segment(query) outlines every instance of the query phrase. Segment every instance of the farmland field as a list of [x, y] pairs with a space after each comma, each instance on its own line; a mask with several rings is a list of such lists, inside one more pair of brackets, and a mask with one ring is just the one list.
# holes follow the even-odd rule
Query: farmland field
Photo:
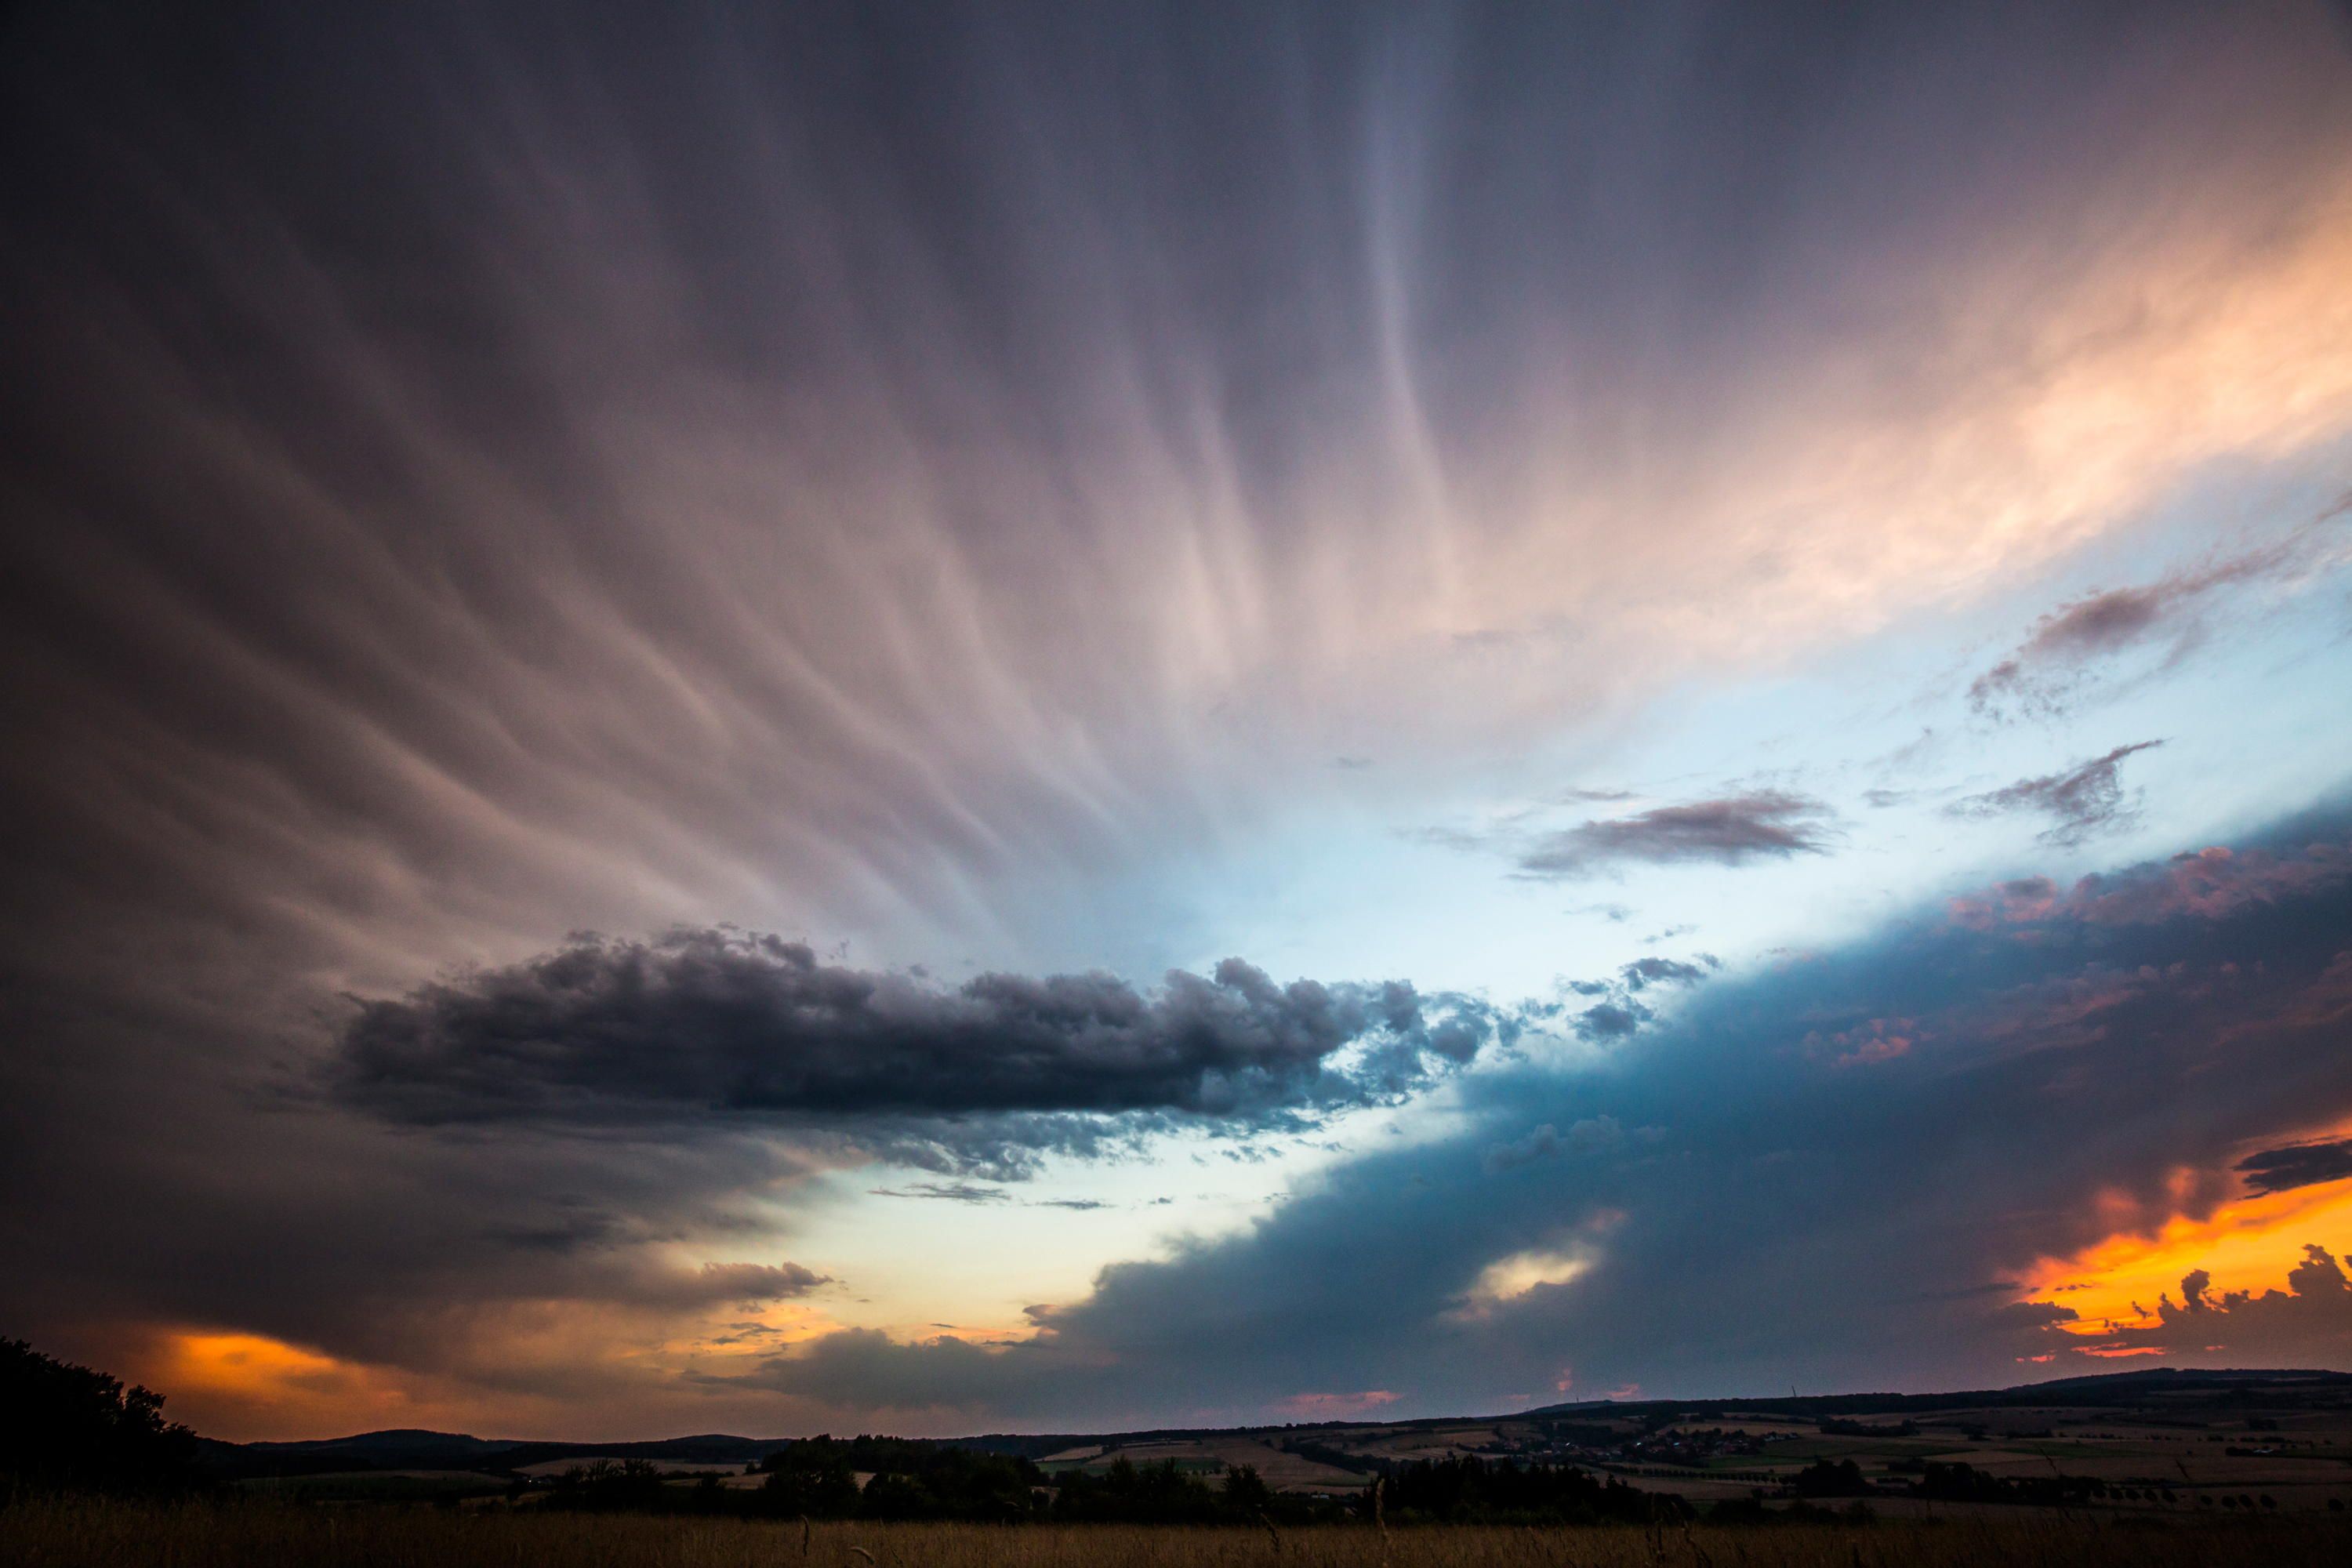
[[0, 1568], [239, 1568], [257, 1563], [295, 1568], [501, 1568], [527, 1564], [556, 1568], [1940, 1568], [2014, 1562], [2098, 1568], [2260, 1568], [2352, 1560], [2352, 1525], [2327, 1516], [2155, 1522], [2042, 1512], [2009, 1517], [1879, 1521], [1874, 1524], [1557, 1528], [1329, 1526], [1285, 1531], [1234, 1528], [817, 1523], [398, 1507], [321, 1510], [257, 1503], [151, 1505], [116, 1501], [26, 1502], [0, 1510]]

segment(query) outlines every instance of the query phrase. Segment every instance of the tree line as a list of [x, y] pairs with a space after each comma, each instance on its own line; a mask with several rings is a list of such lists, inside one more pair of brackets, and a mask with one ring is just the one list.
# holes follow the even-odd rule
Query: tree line
[[22, 1340], [0, 1340], [0, 1495], [30, 1490], [100, 1490], [154, 1493], [185, 1489], [197, 1479], [198, 1438], [188, 1427], [163, 1420], [162, 1395], [109, 1374], [44, 1355]]
[[1387, 1464], [1364, 1488], [1318, 1496], [1275, 1491], [1252, 1465], [1232, 1466], [1213, 1479], [1171, 1459], [1139, 1466], [1122, 1455], [1103, 1468], [1046, 1472], [1028, 1458], [869, 1436], [846, 1440], [821, 1435], [781, 1448], [754, 1467], [758, 1487], [729, 1487], [712, 1474], [688, 1487], [670, 1483], [656, 1464], [644, 1460], [600, 1461], [559, 1477], [547, 1501], [556, 1508], [728, 1513], [818, 1520], [1024, 1521], [1282, 1526], [1374, 1521], [1385, 1523], [1653, 1523], [1690, 1518], [1683, 1500], [1645, 1491], [1570, 1467], [1461, 1458]]

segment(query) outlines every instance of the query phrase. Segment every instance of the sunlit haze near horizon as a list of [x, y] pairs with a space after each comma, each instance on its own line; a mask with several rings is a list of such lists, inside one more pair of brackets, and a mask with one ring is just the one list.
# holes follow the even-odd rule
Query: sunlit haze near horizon
[[2352, 1366], [2352, 13], [2326, 4], [1896, 6], [29, 5], [0, 14], [0, 1331], [150, 1384], [203, 1433], [242, 1440], [417, 1426], [512, 1437], [1068, 1431], [1498, 1411], [1591, 1397], [1989, 1387], [2138, 1365]]

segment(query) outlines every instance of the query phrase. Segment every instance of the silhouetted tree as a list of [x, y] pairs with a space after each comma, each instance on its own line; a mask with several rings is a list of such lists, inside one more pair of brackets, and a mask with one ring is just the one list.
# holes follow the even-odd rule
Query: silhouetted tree
[[1836, 1462], [1821, 1458], [1792, 1478], [1790, 1484], [1800, 1497], [1809, 1498], [1864, 1496], [1872, 1490], [1855, 1460], [1851, 1459]]
[[163, 1396], [100, 1372], [43, 1355], [24, 1341], [0, 1340], [0, 1476], [9, 1491], [24, 1487], [145, 1491], [176, 1490], [194, 1484], [197, 1440], [189, 1428], [163, 1419]]
[[1923, 1476], [1910, 1489], [1915, 1496], [1958, 1502], [1986, 1502], [2057, 1506], [2079, 1506], [2105, 1490], [2104, 1483], [2093, 1478], [2053, 1476], [2003, 1477], [1979, 1469], [1962, 1461], [1929, 1461], [1925, 1464]]
[[[769, 1477], [758, 1494], [757, 1511], [787, 1516], [895, 1520], [950, 1519], [1008, 1521], [1027, 1518], [1035, 1511], [1034, 1494], [1045, 1477], [1028, 1458], [937, 1443], [864, 1435], [846, 1441], [822, 1435], [793, 1443], [769, 1455], [759, 1466]], [[861, 1491], [856, 1478], [859, 1471], [872, 1476]]]
[[1248, 1517], [1266, 1508], [1273, 1499], [1272, 1490], [1261, 1478], [1254, 1466], [1241, 1465], [1229, 1469], [1221, 1490], [1221, 1501], [1226, 1511]]
[[1384, 1478], [1391, 1517], [1402, 1521], [1490, 1522], [1517, 1523], [1621, 1521], [1644, 1523], [1689, 1518], [1691, 1510], [1680, 1497], [1640, 1490], [1613, 1479], [1602, 1481], [1574, 1467], [1537, 1464], [1523, 1467], [1509, 1460], [1488, 1463], [1473, 1457], [1404, 1463], [1390, 1469]]
[[1063, 1474], [1054, 1515], [1058, 1519], [1150, 1523], [1208, 1523], [1223, 1518], [1219, 1497], [1202, 1478], [1185, 1472], [1173, 1459], [1139, 1468], [1122, 1454], [1099, 1478], [1078, 1470]]
[[551, 1506], [603, 1510], [643, 1510], [661, 1508], [672, 1500], [659, 1467], [641, 1458], [620, 1460], [601, 1459], [564, 1471], [549, 1500]]

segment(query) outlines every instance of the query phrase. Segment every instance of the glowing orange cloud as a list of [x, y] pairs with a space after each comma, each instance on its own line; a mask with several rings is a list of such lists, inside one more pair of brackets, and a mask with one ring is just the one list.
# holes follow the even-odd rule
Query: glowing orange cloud
[[[2337, 1182], [2224, 1203], [2201, 1220], [2178, 1212], [2156, 1226], [2120, 1227], [2106, 1238], [2066, 1258], [2041, 1258], [2023, 1277], [2030, 1297], [2069, 1306], [2081, 1320], [2066, 1327], [2078, 1335], [2101, 1336], [2116, 1329], [2154, 1326], [2153, 1302], [2167, 1292], [2179, 1299], [2183, 1276], [2199, 1268], [2210, 1273], [2214, 1290], [2253, 1289], [2273, 1286], [2305, 1242], [2335, 1242], [2352, 1235], [2352, 1183]], [[2123, 1210], [2130, 1202], [2117, 1194], [2106, 1194], [2101, 1205]]]
[[[593, 1303], [525, 1301], [472, 1316], [442, 1344], [449, 1364], [432, 1371], [362, 1363], [260, 1333], [221, 1328], [170, 1325], [141, 1331], [110, 1360], [167, 1397], [169, 1415], [210, 1436], [239, 1440], [336, 1435], [386, 1426], [423, 1426], [563, 1437], [583, 1436], [579, 1400], [593, 1396], [626, 1404], [638, 1419], [677, 1425], [705, 1422], [731, 1403], [723, 1393], [682, 1387], [679, 1374], [691, 1370], [730, 1377], [767, 1357], [841, 1326], [801, 1302], [743, 1310], [686, 1334], [656, 1314], [633, 1314]], [[491, 1367], [550, 1383], [544, 1390], [484, 1392], [480, 1374]], [[739, 1417], [748, 1404], [772, 1419], [775, 1396], [751, 1390], [731, 1402]], [[602, 1435], [633, 1435], [625, 1426]]]
[[375, 1370], [267, 1336], [237, 1331], [170, 1331], [160, 1336], [141, 1371], [141, 1378], [166, 1393], [172, 1415], [210, 1432], [251, 1429], [257, 1422], [272, 1429], [345, 1430], [356, 1426], [384, 1425], [392, 1412], [410, 1412], [415, 1401], [400, 1381]]

